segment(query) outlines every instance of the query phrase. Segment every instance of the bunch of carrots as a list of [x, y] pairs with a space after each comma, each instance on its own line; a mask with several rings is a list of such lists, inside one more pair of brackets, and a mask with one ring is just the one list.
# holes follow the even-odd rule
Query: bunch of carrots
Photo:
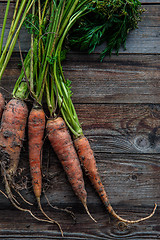
[[[134, 221], [124, 219], [117, 214], [113, 209], [108, 199], [108, 197], [98, 171], [94, 154], [86, 137], [85, 137], [71, 98], [72, 94], [70, 81], [65, 79], [62, 67], [62, 62], [65, 57], [67, 41], [70, 35], [75, 33], [74, 27], [77, 23], [81, 25], [80, 20], [83, 18], [87, 19], [88, 14], [102, 14], [101, 7], [107, 1], [75, 0], [65, 0], [45, 1], [39, 0], [33, 2], [26, 12], [31, 8], [31, 13], [26, 17], [24, 22], [31, 35], [31, 46], [24, 60], [23, 59], [19, 42], [20, 55], [22, 64], [22, 70], [13, 90], [13, 98], [4, 106], [4, 100], [2, 94], [0, 101], [0, 114], [2, 114], [0, 135], [1, 172], [4, 179], [5, 187], [7, 196], [14, 206], [20, 210], [28, 212], [35, 218], [40, 221], [44, 221], [57, 224], [62, 234], [63, 232], [59, 223], [48, 216], [41, 207], [42, 181], [42, 153], [45, 131], [53, 149], [61, 163], [74, 192], [82, 203], [86, 211], [93, 221], [97, 222], [91, 215], [87, 206], [87, 193], [85, 187], [81, 165], [84, 169], [92, 184], [102, 201], [107, 210], [113, 217], [122, 222], [131, 224], [146, 220], [152, 216], [156, 209], [156, 203], [152, 213], [148, 216]], [[13, 189], [26, 201], [22, 196], [16, 187], [15, 180], [14, 180], [18, 166], [20, 153], [25, 133], [26, 123], [28, 126], [29, 163], [33, 189], [39, 207], [46, 219], [37, 218], [30, 210], [21, 207], [12, 193]], [[33, 103], [32, 110], [28, 113], [26, 102], [29, 98]], [[126, 1], [124, 6], [133, 7], [133, 3], [138, 7], [140, 2]], [[46, 120], [46, 115], [43, 108], [44, 101], [47, 102], [49, 113]], [[129, 12], [134, 14], [134, 10]], [[27, 6], [31, 2], [28, 1]], [[112, 18], [110, 13], [109, 18]], [[118, 11], [120, 12], [119, 6]]]

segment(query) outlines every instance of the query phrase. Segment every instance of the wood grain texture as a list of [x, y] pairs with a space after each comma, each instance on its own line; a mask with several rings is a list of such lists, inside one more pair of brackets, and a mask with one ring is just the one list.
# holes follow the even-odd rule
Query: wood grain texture
[[[153, 239], [160, 234], [159, 223], [159, 208], [154, 217], [148, 221], [138, 224], [126, 226], [117, 225], [115, 221], [111, 220], [102, 205], [98, 197], [93, 190], [86, 178], [85, 178], [87, 193], [88, 191], [88, 206], [93, 216], [97, 219], [98, 223], [96, 224], [89, 219], [79, 201], [74, 195], [61, 167], [57, 161], [57, 160], [52, 154], [51, 158], [52, 162], [49, 171], [52, 175], [55, 169], [58, 174], [50, 181], [53, 187], [47, 191], [47, 195], [51, 203], [56, 206], [61, 208], [70, 207], [75, 214], [77, 222], [75, 223], [69, 214], [51, 209], [48, 206], [44, 197], [42, 199], [42, 204], [47, 213], [61, 223], [63, 228], [66, 239], [82, 239], [120, 239], [123, 237], [126, 239], [144, 239], [148, 237], [148, 239]], [[140, 157], [136, 155], [112, 155], [96, 154], [97, 162], [102, 179], [109, 195], [110, 200], [117, 213], [126, 218], [135, 219], [146, 216], [147, 214], [151, 212], [155, 201], [160, 205], [159, 192], [159, 180], [156, 176], [156, 172], [160, 170], [158, 158], [151, 159], [148, 155]], [[0, 217], [0, 225], [4, 232], [4, 236], [6, 234], [4, 230], [12, 230], [12, 233], [16, 240], [17, 234], [27, 235], [31, 234], [29, 239], [33, 239], [38, 235], [44, 234], [49, 238], [50, 236], [61, 239], [56, 226], [54, 225], [38, 223], [27, 214], [17, 211], [2, 197], [0, 206], [4, 208]], [[33, 203], [33, 193], [22, 194]], [[41, 216], [35, 205], [32, 209], [35, 214], [40, 217]], [[9, 222], [13, 222], [11, 226]], [[11, 229], [7, 229], [9, 225]]]
[[[151, 212], [155, 201], [159, 206], [160, 202], [159, 194], [160, 188], [159, 182], [160, 178], [159, 172], [160, 170], [159, 154], [145, 154], [144, 150], [140, 152], [126, 151], [127, 147], [123, 139], [124, 135], [128, 136], [128, 132], [133, 133], [147, 134], [152, 129], [159, 124], [159, 118], [153, 110], [149, 106], [125, 105], [121, 106], [109, 105], [105, 105], [99, 106], [99, 114], [94, 114], [97, 110], [97, 105], [88, 106], [82, 105], [76, 105], [77, 111], [83, 124], [84, 130], [89, 139], [94, 150], [98, 168], [103, 182], [109, 196], [109, 198], [114, 208], [121, 216], [131, 219], [136, 219], [145, 216]], [[52, 210], [47, 204], [46, 198], [42, 197], [42, 205], [49, 215], [57, 219], [61, 223], [67, 239], [97, 239], [120, 239], [123, 237], [126, 239], [153, 239], [160, 234], [159, 223], [159, 207], [153, 218], [143, 223], [129, 226], [119, 226], [117, 223], [110, 219], [98, 197], [95, 193], [86, 176], [85, 179], [86, 187], [88, 195], [88, 206], [93, 216], [98, 220], [98, 224], [93, 223], [88, 217], [78, 199], [74, 194], [62, 168], [47, 140], [44, 145], [43, 168], [43, 175], [49, 180], [44, 182], [44, 187], [49, 184], [50, 188], [46, 192], [49, 201], [55, 206], [61, 208], [71, 207], [71, 209], [75, 214], [77, 220], [76, 225], [70, 215], [59, 211]], [[0, 200], [0, 207], [2, 213], [0, 217], [0, 225], [2, 229], [8, 229], [8, 224], [15, 219], [14, 223], [11, 228], [12, 229], [13, 239], [17, 237], [21, 238], [20, 232], [29, 238], [33, 239], [39, 236], [43, 239], [45, 233], [46, 239], [54, 238], [61, 239], [56, 227], [49, 224], [44, 224], [38, 223], [28, 215], [15, 210], [6, 199], [2, 196]], [[37, 209], [32, 190], [30, 187], [30, 178], [28, 164], [27, 141], [26, 139], [19, 168], [24, 169], [23, 174], [28, 177], [28, 190], [23, 192], [24, 197], [34, 203], [33, 211], [38, 216], [41, 216]], [[108, 143], [104, 138], [112, 135], [119, 136], [119, 145], [122, 140], [120, 153], [117, 145], [115, 148], [115, 152], [111, 149], [109, 150], [105, 148]], [[101, 141], [104, 145], [100, 146], [99, 140], [96, 139], [97, 135], [101, 137]], [[87, 110], [86, 117], [84, 117], [84, 106]], [[141, 146], [145, 146], [142, 140]], [[106, 124], [106, 115], [108, 117]], [[46, 166], [49, 166], [48, 172]], [[2, 217], [7, 220], [1, 220]]]
[[[160, 53], [160, 45], [159, 47], [160, 38], [159, 31], [160, 27], [158, 23], [159, 23], [160, 19], [160, 5], [153, 5], [155, 4], [149, 5], [143, 4], [142, 7], [146, 8], [146, 12], [142, 15], [142, 21], [138, 24], [139, 28], [133, 31], [131, 31], [127, 38], [126, 47], [125, 53], [153, 53], [155, 54]], [[23, 28], [20, 33], [20, 37], [21, 47], [23, 51], [27, 51], [29, 49], [30, 45], [30, 37], [26, 30]], [[12, 13], [14, 9], [14, 4], [11, 4], [11, 6], [7, 23], [7, 25], [4, 39], [6, 40], [12, 16]], [[0, 13], [0, 31], [1, 31], [5, 9], [6, 4], [2, 2], [1, 4]], [[103, 49], [104, 49], [105, 44], [97, 48], [95, 52], [99, 52]], [[18, 44], [16, 44], [15, 49], [15, 51], [19, 51]], [[124, 51], [121, 47], [120, 53], [121, 53], [125, 52]]]
[[[102, 63], [99, 62], [99, 54], [104, 46], [100, 46], [94, 53], [89, 56], [85, 53], [70, 52], [63, 64], [64, 75], [72, 81], [73, 99], [84, 133], [88, 137], [96, 158], [98, 169], [113, 208], [121, 216], [132, 220], [144, 217], [151, 213], [155, 202], [159, 205], [155, 215], [147, 221], [137, 224], [125, 226], [121, 225], [110, 218], [86, 176], [85, 181], [88, 197], [88, 206], [91, 213], [98, 222], [97, 225], [88, 217], [82, 205], [73, 192], [65, 174], [47, 139], [44, 144], [43, 159], [43, 185], [47, 196], [54, 207], [64, 209], [68, 207], [75, 213], [76, 223], [69, 213], [59, 210], [53, 209], [47, 204], [47, 200], [42, 195], [42, 205], [49, 216], [60, 222], [64, 231], [64, 239], [60, 234], [56, 225], [38, 222], [29, 215], [16, 210], [2, 194], [0, 200], [0, 239], [15, 240], [19, 239], [36, 240], [41, 239], [47, 240], [51, 239], [98, 240], [110, 239], [119, 240], [124, 240], [160, 239], [160, 154], [160, 80], [160, 43], [160, 24], [160, 0], [142, 0], [143, 5], [147, 10], [144, 14], [138, 29], [130, 34], [127, 40], [127, 51], [121, 50], [119, 56], [106, 57]], [[31, 180], [29, 171], [28, 160], [27, 130], [19, 166], [19, 173], [27, 177], [22, 179], [27, 186], [27, 190], [22, 191], [23, 197], [35, 204], [31, 208], [36, 216], [43, 217], [38, 210], [31, 186]], [[11, 92], [20, 72], [18, 65], [20, 61], [19, 54], [15, 52], [12, 57], [3, 76], [1, 86], [9, 91], [2, 90], [7, 100], [11, 98]], [[21, 48], [25, 53], [29, 47], [30, 38], [24, 28], [21, 32]], [[0, 27], [1, 29], [6, 0], [0, 2]], [[19, 198], [22, 207], [30, 207]], [[14, 4], [12, 5], [9, 14], [11, 19]], [[0, 189], [4, 190], [4, 186], [1, 178]], [[19, 51], [16, 45], [15, 51]], [[30, 109], [31, 103], [27, 103]], [[7, 23], [9, 28], [10, 19]]]
[[[102, 63], [96, 60], [98, 56], [96, 55], [86, 58], [86, 56], [82, 54], [82, 55], [71, 56], [75, 59], [74, 60], [73, 65], [69, 58], [68, 59], [64, 66], [64, 70], [67, 77], [72, 81], [73, 87], [73, 96], [74, 102], [87, 103], [159, 103], [159, 96], [160, 92], [159, 87], [159, 55], [137, 55], [131, 54], [127, 55], [123, 54], [118, 56], [112, 55], [111, 58], [107, 57], [105, 59]], [[81, 82], [81, 84], [77, 85], [75, 78]]]
[[[75, 103], [94, 103], [98, 104], [105, 103], [149, 103], [153, 104], [160, 103], [160, 80], [159, 82], [160, 75], [159, 71], [160, 61], [159, 55], [153, 55], [121, 54], [118, 56], [113, 55], [105, 58], [104, 62], [100, 63], [98, 59], [99, 54], [93, 54], [89, 56], [87, 54], [69, 53], [63, 65], [64, 75], [72, 81], [73, 101]], [[21, 69], [17, 69], [20, 62], [19, 54], [14, 54], [10, 61], [6, 70], [2, 78], [2, 86], [12, 93], [13, 86], [19, 75]], [[10, 94], [5, 93], [6, 97], [9, 98]]]
[[160, 153], [159, 131], [160, 125], [159, 105], [155, 105], [147, 104], [144, 105], [140, 104], [100, 104], [86, 104], [80, 105], [76, 104], [76, 109], [85, 134], [92, 140], [91, 144], [95, 152], [124, 153]]

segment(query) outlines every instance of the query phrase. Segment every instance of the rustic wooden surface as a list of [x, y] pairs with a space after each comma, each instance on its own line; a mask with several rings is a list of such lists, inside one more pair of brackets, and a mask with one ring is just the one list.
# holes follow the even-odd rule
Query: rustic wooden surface
[[[128, 50], [121, 49], [119, 56], [106, 57], [101, 64], [98, 59], [98, 54], [103, 46], [96, 49], [95, 53], [89, 56], [84, 53], [69, 53], [64, 64], [64, 74], [72, 81], [73, 99], [81, 123], [94, 151], [101, 177], [109, 196], [110, 201], [118, 214], [126, 218], [135, 219], [148, 215], [152, 210], [155, 202], [160, 206], [160, 80], [160, 0], [142, 0], [143, 5], [146, 9], [138, 29], [129, 35], [126, 46]], [[48, 183], [50, 187], [46, 192], [50, 201], [55, 207], [71, 209], [75, 213], [76, 221], [66, 212], [50, 208], [43, 195], [42, 204], [47, 213], [61, 223], [64, 233], [64, 239], [98, 239], [127, 239], [148, 239], [160, 239], [160, 212], [158, 207], [155, 215], [147, 221], [137, 224], [125, 226], [118, 224], [110, 218], [86, 177], [85, 176], [86, 187], [88, 194], [88, 202], [89, 210], [98, 222], [96, 225], [87, 215], [78, 199], [74, 195], [61, 166], [46, 139], [44, 146], [43, 167], [44, 175], [49, 181], [44, 183], [45, 187]], [[1, 194], [0, 203], [0, 239], [62, 239], [56, 225], [40, 223], [35, 220], [29, 215], [15, 209], [5, 197]], [[20, 60], [17, 46], [2, 79], [1, 86], [11, 92], [20, 71], [18, 64]], [[28, 167], [27, 136], [21, 156], [20, 168], [25, 167], [24, 173], [30, 182]], [[41, 216], [37, 208], [31, 187], [22, 192], [25, 197], [34, 203], [33, 210], [37, 216]], [[29, 39], [27, 33], [23, 30], [21, 34], [21, 46], [24, 52], [29, 48]], [[1, 27], [4, 9], [7, 0], [0, 2], [0, 27]], [[3, 90], [7, 100], [12, 96]], [[3, 191], [3, 182], [0, 186]]]

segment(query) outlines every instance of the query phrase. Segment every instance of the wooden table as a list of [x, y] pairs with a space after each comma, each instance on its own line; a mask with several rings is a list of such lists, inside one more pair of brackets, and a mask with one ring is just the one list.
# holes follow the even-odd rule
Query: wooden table
[[[146, 9], [138, 29], [130, 33], [126, 44], [127, 50], [121, 49], [119, 56], [106, 57], [101, 64], [98, 59], [98, 54], [103, 47], [98, 47], [92, 55], [74, 52], [68, 53], [63, 69], [66, 77], [72, 81], [73, 99], [80, 121], [94, 151], [99, 171], [112, 205], [119, 215], [129, 219], [138, 219], [151, 213], [155, 202], [160, 206], [160, 88], [160, 0], [142, 0], [143, 5]], [[69, 213], [51, 208], [47, 203], [46, 199], [42, 195], [42, 205], [46, 212], [61, 224], [64, 232], [64, 239], [84, 240], [125, 239], [138, 239], [160, 239], [160, 212], [158, 207], [154, 216], [150, 219], [141, 223], [127, 226], [121, 225], [110, 218], [97, 195], [85, 176], [85, 181], [88, 194], [88, 208], [98, 223], [94, 223], [87, 215], [81, 203], [74, 194], [62, 168], [50, 146], [47, 139], [44, 144], [43, 169], [44, 176], [48, 178], [48, 182], [44, 181], [44, 187], [48, 184], [50, 188], [45, 192], [51, 204], [58, 208], [68, 209], [74, 212], [76, 219], [76, 223]], [[59, 231], [56, 225], [36, 221], [28, 214], [16, 210], [2, 194], [0, 200], [0, 239], [46, 239], [62, 239]], [[4, 74], [1, 85], [10, 92], [20, 72], [18, 65], [20, 61], [17, 45], [15, 51]], [[30, 187], [30, 179], [28, 166], [27, 135], [26, 130], [26, 139], [20, 161], [20, 168], [26, 167], [23, 173], [27, 175]], [[33, 210], [36, 215], [42, 217], [38, 210], [32, 190], [29, 188], [21, 193], [34, 204]], [[24, 53], [30, 47], [26, 32], [22, 29], [21, 36], [21, 46]], [[2, 12], [7, 1], [0, 1], [0, 12]], [[5, 92], [7, 101], [11, 96], [9, 92]], [[1, 25], [3, 16], [1, 13], [0, 20]], [[3, 191], [3, 182], [0, 187]], [[32, 104], [28, 103], [29, 109]]]

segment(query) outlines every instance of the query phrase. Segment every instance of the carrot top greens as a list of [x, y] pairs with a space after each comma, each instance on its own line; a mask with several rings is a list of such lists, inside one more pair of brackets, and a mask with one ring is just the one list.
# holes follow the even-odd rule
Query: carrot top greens
[[8, 0], [7, 3], [6, 9], [3, 21], [3, 23], [0, 40], [0, 81], [6, 67], [8, 63], [14, 48], [21, 28], [26, 16], [31, 8], [35, 0], [25, 0], [21, 1], [17, 0], [15, 6], [12, 20], [7, 38], [5, 45], [3, 45], [4, 41], [4, 38], [6, 29], [6, 25], [8, 14], [10, 7], [10, 0]]
[[[89, 6], [86, 11], [82, 12], [80, 18], [75, 10], [74, 17], [78, 16], [74, 21], [70, 29], [69, 22], [56, 47], [56, 52], [55, 50], [52, 72], [52, 82], [54, 79], [54, 88], [55, 92], [61, 112], [69, 128], [74, 136], [78, 137], [83, 134], [82, 128], [80, 124], [71, 98], [72, 94], [71, 89], [71, 83], [67, 80], [66, 80], [62, 70], [62, 62], [61, 57], [62, 49], [64, 49], [66, 36], [71, 48], [76, 46], [80, 51], [82, 46], [90, 52], [94, 50], [96, 46], [107, 40], [108, 42], [106, 49], [103, 52], [101, 56], [101, 60], [107, 53], [111, 54], [112, 50], [116, 48], [117, 54], [121, 45], [125, 43], [129, 30], [136, 28], [142, 12], [138, 7], [140, 6], [140, 2], [136, 0], [128, 1], [119, 1], [112, 0], [108, 1], [91, 1]], [[87, 2], [86, 0], [84, 6]]]
[[100, 56], [101, 60], [108, 54], [111, 55], [112, 51], [115, 50], [117, 54], [121, 46], [125, 47], [127, 36], [130, 30], [136, 29], [138, 27], [138, 23], [141, 19], [141, 14], [144, 10], [140, 8], [141, 4], [138, 0], [104, 0], [102, 1], [96, 1], [95, 7], [87, 14], [76, 22], [76, 23], [72, 29], [69, 40], [70, 42], [71, 48], [75, 48], [79, 50], [84, 50], [89, 52], [89, 53], [93, 52], [96, 46], [102, 44], [100, 43], [106, 42], [107, 44], [106, 48], [103, 51]]
[[[139, 7], [141, 3], [137, 0], [105, 0], [101, 1], [95, 0], [61, 0], [47, 1], [38, 0], [33, 6], [32, 13], [26, 17], [25, 26], [31, 34], [31, 47], [24, 61], [24, 67], [13, 91], [13, 96], [27, 98], [29, 91], [39, 104], [41, 104], [43, 96], [45, 95], [49, 111], [51, 117], [56, 117], [55, 110], [58, 103], [61, 112], [69, 128], [75, 137], [83, 135], [82, 129], [77, 116], [72, 100], [71, 82], [65, 78], [62, 67], [62, 62], [69, 48], [73, 49], [86, 50], [90, 52], [94, 51], [95, 47], [107, 40], [107, 46], [101, 54], [101, 59], [103, 59], [106, 54], [111, 54], [114, 48], [118, 54], [118, 52], [121, 45], [124, 45], [129, 31], [136, 28], [142, 11]], [[25, 81], [27, 77], [28, 82]]]

